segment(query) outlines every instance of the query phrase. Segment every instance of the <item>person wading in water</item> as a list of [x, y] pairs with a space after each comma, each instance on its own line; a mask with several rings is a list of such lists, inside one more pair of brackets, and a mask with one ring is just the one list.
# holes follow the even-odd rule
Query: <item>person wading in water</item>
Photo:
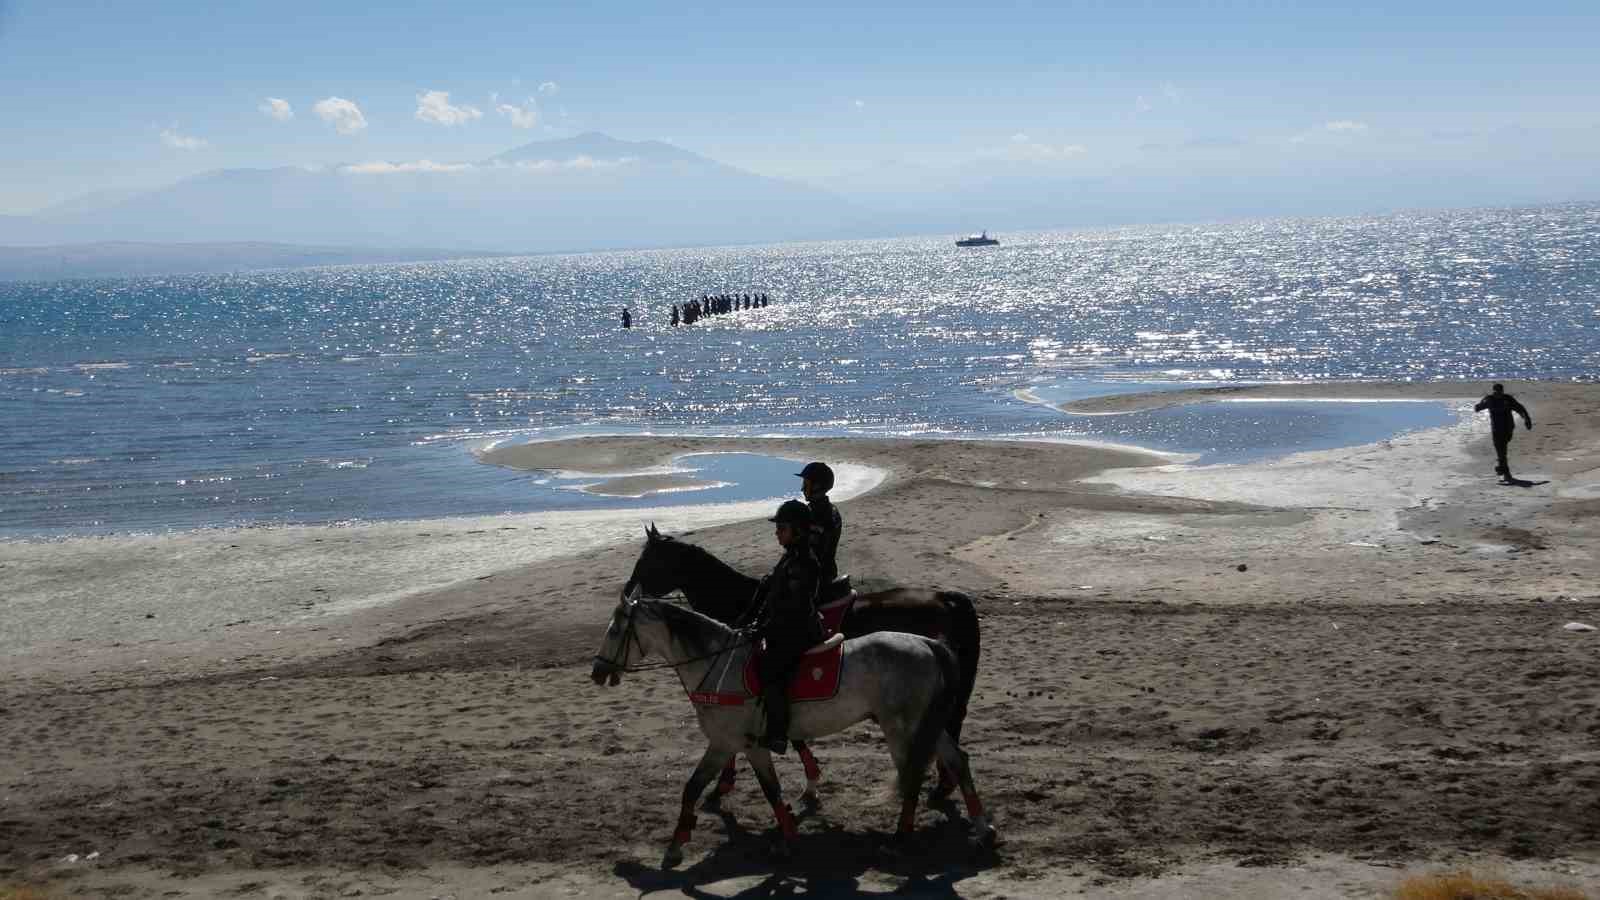
[[773, 519], [776, 539], [785, 553], [763, 585], [766, 620], [759, 631], [767, 646], [760, 660], [760, 675], [767, 722], [766, 734], [760, 742], [773, 753], [786, 754], [788, 747], [789, 704], [787, 695], [789, 682], [805, 652], [823, 639], [821, 623], [815, 609], [818, 582], [817, 565], [808, 541], [811, 518], [810, 509], [801, 501], [792, 500], [782, 503]]
[[1496, 473], [1508, 482], [1514, 479], [1509, 468], [1507, 453], [1509, 444], [1515, 432], [1514, 414], [1520, 414], [1527, 429], [1531, 430], [1533, 426], [1529, 413], [1512, 395], [1505, 393], [1503, 384], [1495, 383], [1492, 387], [1492, 392], [1475, 405], [1475, 411], [1487, 410], [1490, 414], [1493, 444], [1497, 455]]
[[797, 475], [802, 478], [802, 490], [811, 514], [810, 541], [819, 566], [819, 582], [823, 600], [834, 599], [827, 594], [838, 577], [837, 552], [842, 535], [842, 516], [827, 495], [834, 485], [835, 477], [832, 469], [826, 463], [814, 461], [807, 464]]

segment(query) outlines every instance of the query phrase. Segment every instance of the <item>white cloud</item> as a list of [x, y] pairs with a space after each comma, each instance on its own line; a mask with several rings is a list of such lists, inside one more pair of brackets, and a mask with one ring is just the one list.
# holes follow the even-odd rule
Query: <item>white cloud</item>
[[359, 174], [434, 173], [456, 173], [470, 170], [474, 167], [469, 163], [444, 164], [425, 159], [412, 162], [393, 163], [385, 161], [377, 161], [341, 166], [339, 172], [349, 174]]
[[448, 126], [462, 125], [482, 117], [482, 112], [476, 108], [468, 105], [454, 106], [449, 101], [449, 93], [444, 91], [426, 91], [417, 95], [418, 106], [415, 112], [415, 118], [421, 121]]
[[526, 129], [535, 127], [538, 122], [538, 111], [534, 98], [530, 97], [525, 105], [520, 107], [512, 104], [500, 103], [497, 94], [491, 94], [491, 100], [495, 105], [496, 111], [510, 120], [514, 127]]
[[1088, 149], [1082, 145], [1074, 144], [1052, 145], [1033, 140], [1028, 134], [1019, 132], [1011, 136], [1009, 144], [997, 150], [986, 151], [981, 155], [992, 156], [999, 156], [1012, 159], [1034, 161], [1061, 161], [1086, 154]]
[[551, 171], [561, 169], [592, 170], [617, 168], [629, 165], [636, 161], [636, 157], [622, 157], [614, 160], [598, 159], [587, 156], [579, 156], [565, 161], [551, 160], [525, 160], [515, 163], [516, 168], [527, 171]]
[[551, 81], [541, 82], [537, 89], [537, 93], [548, 96], [552, 96], [558, 93], [560, 89], [559, 85], [555, 82]]
[[1365, 123], [1353, 120], [1333, 120], [1289, 138], [1289, 143], [1298, 144], [1321, 142], [1336, 142], [1362, 135], [1369, 131], [1369, 126]]
[[209, 143], [204, 139], [180, 134], [173, 128], [161, 129], [160, 138], [163, 144], [169, 148], [188, 151], [204, 149], [209, 148]]
[[284, 99], [268, 97], [258, 106], [258, 110], [269, 117], [279, 121], [286, 121], [292, 118], [294, 114], [290, 103]]
[[854, 107], [859, 110], [865, 108], [866, 104], [864, 100], [860, 99], [856, 99], [852, 102]]
[[1182, 95], [1176, 86], [1170, 82], [1164, 82], [1159, 86], [1155, 95], [1145, 94], [1138, 95], [1134, 102], [1134, 113], [1138, 115], [1150, 112], [1158, 106], [1172, 106], [1180, 104], [1182, 100]]
[[337, 97], [329, 97], [316, 103], [313, 108], [316, 115], [324, 121], [332, 124], [339, 133], [347, 135], [355, 134], [367, 128], [367, 121], [359, 108], [354, 102]]

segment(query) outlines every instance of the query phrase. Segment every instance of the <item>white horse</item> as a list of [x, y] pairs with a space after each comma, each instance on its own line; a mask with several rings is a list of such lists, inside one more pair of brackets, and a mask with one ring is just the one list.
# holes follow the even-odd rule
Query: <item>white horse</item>
[[[753, 649], [753, 637], [700, 614], [661, 601], [639, 600], [637, 589], [615, 609], [594, 662], [592, 677], [596, 685], [618, 684], [621, 673], [640, 669], [639, 661], [652, 653], [665, 661], [659, 665], [674, 668], [696, 708], [699, 725], [709, 744], [683, 791], [680, 817], [662, 861], [664, 869], [678, 865], [695, 822], [694, 803], [725, 764], [741, 751], [747, 756], [781, 829], [780, 855], [786, 855], [797, 832], [792, 812], [784, 802], [770, 753], [755, 740], [764, 730], [764, 715], [742, 683], [742, 671]], [[792, 703], [790, 738], [809, 740], [837, 732], [870, 718], [880, 725], [896, 766], [902, 806], [896, 838], [903, 838], [913, 831], [918, 792], [927, 766], [936, 753], [957, 776], [971, 822], [974, 849], [991, 848], [997, 840], [971, 779], [967, 756], [945, 729], [946, 720], [958, 699], [961, 680], [955, 655], [938, 641], [906, 633], [878, 632], [845, 641], [839, 687], [833, 698]]]

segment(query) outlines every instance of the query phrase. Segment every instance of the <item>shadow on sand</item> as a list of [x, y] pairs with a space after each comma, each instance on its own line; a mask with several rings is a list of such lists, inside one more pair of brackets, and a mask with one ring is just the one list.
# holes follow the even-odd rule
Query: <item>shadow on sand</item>
[[1548, 480], [1533, 481], [1512, 477], [1506, 477], [1497, 482], [1501, 485], [1506, 486], [1515, 486], [1525, 488], [1551, 483]]
[[[753, 831], [740, 825], [731, 812], [713, 808], [705, 810], [719, 815], [726, 830], [726, 838], [709, 828], [697, 830], [696, 839], [712, 846], [707, 854], [683, 870], [665, 870], [633, 860], [619, 860], [612, 870], [642, 894], [671, 890], [693, 898], [738, 898], [742, 900], [799, 897], [872, 897], [961, 898], [957, 884], [998, 862], [995, 853], [975, 857], [968, 845], [966, 821], [951, 817], [951, 807], [944, 822], [921, 828], [893, 855], [882, 850], [891, 843], [891, 835], [882, 831], [849, 832], [807, 810], [796, 815], [804, 830], [793, 842], [793, 856], [786, 860], [776, 858], [773, 851], [776, 830]], [[871, 870], [901, 882], [895, 887], [862, 888], [861, 877]]]

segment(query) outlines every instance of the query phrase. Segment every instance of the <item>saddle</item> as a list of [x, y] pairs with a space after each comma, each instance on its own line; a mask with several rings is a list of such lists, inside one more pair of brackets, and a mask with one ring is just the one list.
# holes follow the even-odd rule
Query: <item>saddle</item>
[[[836, 579], [820, 592], [825, 599], [817, 609], [825, 639], [802, 655], [790, 683], [788, 697], [791, 702], [799, 702], [830, 699], [838, 693], [841, 673], [844, 637], [840, 629], [844, 617], [857, 596], [851, 586], [848, 574]], [[759, 661], [765, 651], [763, 641], [748, 658], [741, 674], [745, 695], [727, 692], [689, 691], [690, 700], [697, 705], [717, 706], [742, 705], [750, 698], [761, 696], [762, 686], [759, 674]]]
[[[792, 702], [798, 702], [830, 699], [837, 694], [841, 675], [844, 638], [842, 634], [835, 633], [802, 655], [790, 681], [787, 698]], [[761, 697], [763, 687], [759, 673], [759, 661], [765, 649], [759, 648], [747, 660], [742, 672], [743, 686], [752, 697]]]

